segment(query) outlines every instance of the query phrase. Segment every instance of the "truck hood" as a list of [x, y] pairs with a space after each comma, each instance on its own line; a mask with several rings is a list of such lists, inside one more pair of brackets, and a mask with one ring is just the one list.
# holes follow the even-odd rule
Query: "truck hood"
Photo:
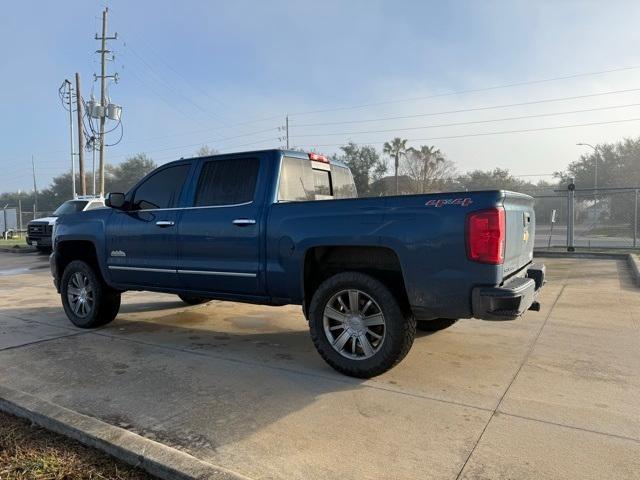
[[47, 223], [50, 225], [54, 225], [56, 222], [58, 217], [44, 217], [42, 218], [37, 218], [28, 223], [30, 223], [34, 222], [35, 223]]

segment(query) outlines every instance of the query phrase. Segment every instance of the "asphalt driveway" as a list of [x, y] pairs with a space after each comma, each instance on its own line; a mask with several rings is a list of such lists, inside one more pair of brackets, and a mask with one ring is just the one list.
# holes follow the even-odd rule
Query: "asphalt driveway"
[[127, 292], [117, 321], [95, 332], [74, 329], [65, 317], [44, 265], [47, 257], [0, 253], [0, 386], [21, 391], [134, 432], [252, 478], [320, 479], [411, 478], [536, 478], [640, 478], [640, 290], [632, 284], [626, 263], [613, 260], [545, 259], [550, 279], [542, 295], [542, 312], [530, 312], [516, 322], [461, 321], [449, 329], [433, 334], [420, 334], [407, 358], [391, 372], [365, 382], [335, 374], [316, 354], [299, 307], [267, 307], [218, 302], [188, 308], [172, 295]]

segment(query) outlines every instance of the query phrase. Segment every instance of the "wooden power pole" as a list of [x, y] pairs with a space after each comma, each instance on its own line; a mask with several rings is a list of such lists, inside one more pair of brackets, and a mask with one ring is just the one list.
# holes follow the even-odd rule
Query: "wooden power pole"
[[101, 47], [100, 51], [101, 57], [101, 100], [100, 104], [103, 110], [99, 123], [99, 161], [100, 195], [104, 197], [105, 191], [105, 183], [104, 174], [105, 160], [104, 162], [105, 146], [104, 132], [105, 128], [106, 92], [107, 71], [106, 70], [107, 52], [106, 48], [107, 34], [107, 20], [108, 8], [105, 8], [102, 15], [102, 22]]
[[76, 87], [77, 120], [78, 126], [78, 148], [79, 168], [79, 172], [81, 184], [81, 191], [83, 196], [87, 195], [86, 188], [86, 181], [84, 165], [84, 130], [83, 125], [82, 102], [80, 87], [80, 77], [77, 71], [75, 75]]
[[101, 74], [98, 76], [101, 81], [101, 98], [100, 102], [101, 108], [99, 127], [99, 155], [100, 187], [100, 195], [104, 197], [105, 189], [105, 177], [104, 173], [105, 165], [105, 126], [107, 110], [107, 82], [108, 78], [118, 78], [115, 76], [109, 76], [107, 73], [107, 56], [110, 52], [107, 48], [107, 40], [112, 40], [117, 39], [117, 35], [110, 37], [107, 34], [107, 24], [108, 8], [105, 8], [102, 14], [102, 33], [99, 38], [96, 33], [95, 39], [101, 41], [101, 46], [98, 52], [101, 56]]

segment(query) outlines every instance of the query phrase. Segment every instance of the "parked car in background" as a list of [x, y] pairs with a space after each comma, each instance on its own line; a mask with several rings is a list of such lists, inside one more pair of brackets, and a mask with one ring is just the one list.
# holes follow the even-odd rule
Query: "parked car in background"
[[545, 268], [533, 263], [535, 217], [532, 196], [502, 190], [365, 198], [358, 198], [351, 173], [345, 165], [317, 154], [283, 150], [267, 150], [179, 160], [157, 168], [126, 193], [110, 193], [106, 199], [107, 209], [63, 216], [56, 225], [51, 270], [67, 316], [77, 327], [90, 328], [103, 325], [116, 318], [123, 290], [146, 290], [176, 294], [189, 305], [215, 299], [274, 305], [299, 304], [308, 320], [314, 346], [329, 365], [347, 375], [368, 378], [382, 373], [397, 364], [410, 350], [417, 329], [432, 330], [444, 328], [460, 318], [514, 320], [529, 309], [538, 310], [537, 296], [544, 283]]
[[52, 248], [52, 237], [53, 227], [59, 216], [72, 213], [102, 208], [105, 206], [104, 197], [80, 196], [73, 200], [66, 201], [57, 208], [51, 216], [34, 219], [28, 223], [26, 240], [27, 244], [35, 247], [39, 250], [45, 252], [50, 252]]

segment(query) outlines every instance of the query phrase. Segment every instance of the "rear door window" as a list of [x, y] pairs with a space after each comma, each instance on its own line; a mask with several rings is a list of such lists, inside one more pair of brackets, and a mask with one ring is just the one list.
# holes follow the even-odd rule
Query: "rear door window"
[[132, 205], [134, 210], [143, 210], [171, 208], [177, 201], [190, 168], [190, 164], [183, 164], [163, 169], [152, 175], [137, 188], [134, 194]]
[[195, 206], [218, 206], [242, 204], [253, 200], [256, 187], [259, 168], [259, 160], [255, 158], [215, 160], [205, 162], [201, 172], [196, 191]]

